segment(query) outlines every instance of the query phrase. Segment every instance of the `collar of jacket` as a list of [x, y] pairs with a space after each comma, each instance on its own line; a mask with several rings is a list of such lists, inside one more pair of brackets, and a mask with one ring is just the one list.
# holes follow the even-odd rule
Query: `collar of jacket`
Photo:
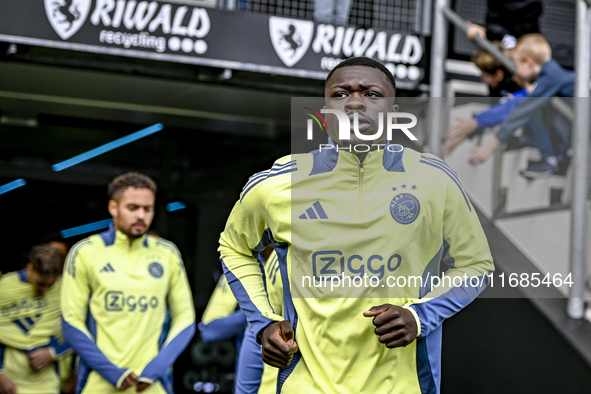
[[[361, 167], [359, 160], [355, 154], [343, 149], [337, 149], [336, 145], [330, 137], [327, 144], [333, 148], [325, 148], [311, 152], [314, 157], [314, 164], [310, 175], [320, 174], [332, 171], [336, 166], [341, 164], [357, 168]], [[380, 167], [388, 171], [395, 172], [405, 172], [402, 160], [404, 149], [401, 145], [393, 144], [388, 141], [385, 145], [378, 150], [368, 152], [363, 163], [363, 168], [370, 170], [376, 170]]]
[[128, 236], [121, 232], [115, 229], [112, 221], [108, 230], [100, 234], [100, 235], [105, 243], [105, 246], [113, 246], [125, 248], [127, 250], [144, 247], [148, 248], [148, 240], [145, 234], [137, 238], [130, 242]]

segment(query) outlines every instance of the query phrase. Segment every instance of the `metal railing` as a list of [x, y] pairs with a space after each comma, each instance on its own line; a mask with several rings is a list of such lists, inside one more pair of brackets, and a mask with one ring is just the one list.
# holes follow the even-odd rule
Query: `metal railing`
[[[571, 163], [574, 167], [573, 192], [571, 207], [572, 214], [570, 256], [570, 268], [574, 282], [568, 299], [567, 314], [572, 318], [579, 319], [584, 316], [585, 302], [587, 242], [587, 220], [588, 162], [591, 119], [589, 101], [590, 93], [589, 89], [591, 56], [591, 0], [577, 0], [576, 40], [575, 59], [575, 97], [584, 99], [574, 100], [574, 112], [561, 104], [559, 100], [552, 100], [553, 108], [572, 121], [572, 145], [574, 149], [574, 155]], [[449, 8], [449, 0], [436, 0], [434, 4], [434, 13], [431, 58], [431, 76], [430, 97], [444, 97], [445, 80], [444, 63], [447, 55], [448, 21], [466, 33], [468, 27], [464, 19]], [[443, 108], [434, 105], [430, 106], [429, 143], [430, 152], [440, 156], [441, 136], [440, 132], [444, 117]], [[496, 58], [509, 72], [516, 73], [515, 64], [488, 40], [475, 36], [473, 42]]]

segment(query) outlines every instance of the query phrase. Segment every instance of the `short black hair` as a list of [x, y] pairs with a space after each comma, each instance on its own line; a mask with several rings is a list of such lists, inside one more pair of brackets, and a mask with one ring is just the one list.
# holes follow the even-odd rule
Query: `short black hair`
[[63, 269], [65, 257], [60, 250], [47, 244], [34, 246], [29, 253], [28, 260], [32, 265], [33, 270], [35, 271], [43, 277], [49, 277], [61, 275]]
[[139, 173], [133, 172], [128, 173], [124, 174], [117, 177], [109, 184], [108, 189], [108, 193], [109, 198], [117, 200], [119, 198], [119, 194], [123, 193], [127, 188], [131, 187], [139, 189], [143, 189], [145, 188], [150, 190], [156, 195], [157, 188], [156, 183], [149, 177], [145, 175]]
[[391, 84], [395, 93], [396, 89], [396, 85], [394, 77], [390, 71], [381, 63], [370, 58], [366, 57], [354, 57], [345, 60], [340, 63], [333, 68], [330, 72], [326, 78], [325, 83], [325, 89], [329, 79], [330, 79], [335, 71], [340, 68], [354, 66], [358, 66], [369, 67], [377, 69], [384, 73]]

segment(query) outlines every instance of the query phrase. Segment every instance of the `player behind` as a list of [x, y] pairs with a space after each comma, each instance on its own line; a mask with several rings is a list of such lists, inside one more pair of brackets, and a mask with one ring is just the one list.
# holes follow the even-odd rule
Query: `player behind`
[[73, 246], [67, 256], [62, 295], [63, 335], [80, 357], [77, 393], [115, 394], [135, 386], [137, 392], [156, 393], [172, 392], [170, 367], [189, 342], [195, 332], [195, 314], [190, 290], [181, 256], [173, 243], [146, 234], [154, 216], [156, 185], [149, 177], [136, 173], [127, 173], [114, 179], [108, 189], [108, 209], [113, 221], [108, 231], [88, 237]]
[[56, 394], [60, 392], [60, 360], [71, 353], [70, 346], [63, 340], [60, 319], [60, 300], [61, 276], [65, 256], [56, 248], [46, 244], [33, 247], [29, 255], [26, 269], [6, 274], [0, 280], [0, 392], [8, 394], [24, 394], [33, 393]]
[[[387, 143], [386, 133], [378, 134], [380, 117], [398, 110], [394, 103], [395, 83], [393, 76], [382, 64], [367, 58], [351, 58], [337, 65], [327, 77], [325, 88], [325, 107], [343, 111], [351, 120], [358, 116], [358, 129], [368, 140], [351, 135], [340, 140], [336, 115], [326, 114], [331, 146], [309, 154], [293, 155], [279, 159], [270, 170], [251, 177], [230, 215], [220, 239], [220, 251], [226, 277], [262, 348], [263, 361], [281, 368], [276, 391], [283, 393], [350, 393], [411, 394], [439, 392], [442, 322], [470, 303], [488, 283], [488, 275], [494, 268], [486, 239], [476, 214], [455, 172], [437, 157]], [[259, 245], [275, 241], [284, 289], [284, 318], [275, 314], [268, 300], [264, 276], [252, 254]], [[315, 289], [301, 282], [305, 276], [323, 279], [371, 276], [385, 287], [343, 287], [331, 293], [331, 287]], [[391, 287], [387, 279], [426, 278], [438, 275], [441, 264], [448, 266], [448, 282], [435, 288], [427, 282], [422, 286]], [[368, 153], [362, 146], [373, 147]]]
[[[246, 318], [243, 311], [238, 309], [238, 303], [229, 286], [226, 277], [221, 276], [203, 314], [199, 327], [203, 341], [207, 343], [243, 334], [237, 342], [238, 354], [236, 368], [234, 394], [271, 394], [276, 392], [277, 369], [262, 362], [260, 345], [256, 342], [253, 331], [246, 324]], [[277, 255], [273, 249], [273, 245], [268, 245], [265, 250], [257, 255], [257, 259], [264, 269], [267, 280], [267, 288], [270, 303], [276, 313], [282, 315], [282, 286]]]

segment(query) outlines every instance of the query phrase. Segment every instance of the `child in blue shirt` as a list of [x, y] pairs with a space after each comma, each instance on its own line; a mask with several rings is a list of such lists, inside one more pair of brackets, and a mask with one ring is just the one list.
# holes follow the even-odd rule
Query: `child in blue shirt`
[[519, 39], [512, 56], [518, 70], [518, 77], [527, 82], [533, 83], [530, 96], [536, 99], [525, 99], [516, 107], [502, 124], [495, 137], [486, 146], [474, 148], [470, 160], [470, 164], [477, 164], [487, 160], [500, 145], [508, 140], [516, 129], [524, 125], [529, 121], [539, 125], [543, 123], [544, 127], [532, 127], [533, 133], [530, 144], [540, 149], [542, 160], [531, 165], [527, 170], [521, 171], [522, 175], [531, 178], [537, 178], [550, 175], [557, 171], [559, 160], [566, 158], [570, 139], [570, 129], [566, 127], [558, 129], [543, 121], [542, 110], [549, 105], [551, 98], [555, 96], [566, 97], [572, 97], [574, 93], [574, 73], [564, 69], [555, 61], [551, 59], [551, 50], [547, 41], [539, 34], [527, 34]]

